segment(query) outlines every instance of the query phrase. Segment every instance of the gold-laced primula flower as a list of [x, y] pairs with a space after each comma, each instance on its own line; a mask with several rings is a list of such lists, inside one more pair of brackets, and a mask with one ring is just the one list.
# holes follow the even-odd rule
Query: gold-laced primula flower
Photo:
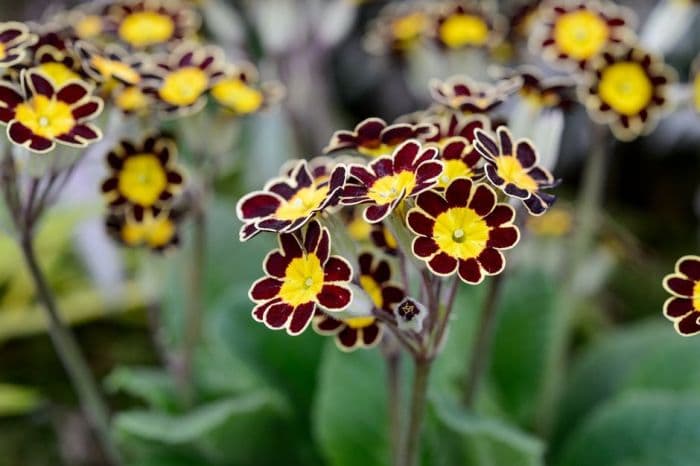
[[339, 130], [334, 133], [329, 143], [324, 149], [324, 153], [331, 153], [343, 151], [355, 151], [367, 156], [374, 157], [389, 155], [401, 144], [411, 139], [423, 139], [428, 138], [435, 134], [436, 128], [429, 124], [422, 124], [396, 123], [388, 125], [383, 119], [372, 117], [364, 120], [356, 125], [353, 131]]
[[444, 81], [433, 79], [430, 83], [430, 92], [434, 101], [451, 109], [467, 113], [486, 113], [492, 110], [505, 101], [509, 96], [517, 91], [521, 85], [521, 80], [517, 78], [501, 80], [493, 84], [478, 82], [464, 76], [454, 76]]
[[155, 208], [151, 210], [135, 210], [128, 209], [121, 211], [110, 211], [106, 217], [105, 224], [107, 231], [111, 237], [126, 247], [145, 247], [160, 252], [169, 249], [178, 245], [180, 241], [178, 229], [181, 215], [174, 210]]
[[101, 138], [101, 130], [87, 122], [98, 116], [104, 106], [101, 99], [92, 95], [93, 88], [87, 83], [80, 81], [70, 81], [60, 86], [56, 85], [42, 73], [36, 70], [23, 70], [21, 74], [21, 87], [5, 82], [0, 82], [0, 123], [7, 125], [7, 135], [12, 143], [25, 147], [34, 152], [44, 153], [53, 149], [57, 143], [77, 147], [85, 147]]
[[476, 48], [492, 47], [503, 39], [505, 28], [505, 20], [500, 16], [492, 14], [474, 2], [457, 1], [446, 4], [436, 16], [433, 34], [439, 46], [449, 49]]
[[279, 101], [284, 96], [284, 87], [278, 82], [259, 83], [258, 71], [253, 64], [245, 62], [227, 66], [222, 76], [212, 87], [210, 93], [213, 99], [226, 110], [236, 115], [247, 115], [255, 113]]
[[289, 335], [298, 335], [307, 328], [317, 310], [332, 312], [342, 311], [348, 307], [352, 299], [352, 292], [349, 286], [352, 279], [352, 271], [348, 262], [340, 256], [330, 255], [331, 246], [329, 232], [316, 221], [310, 221], [304, 235], [300, 229], [293, 233], [282, 233], [278, 237], [280, 247], [266, 256], [263, 266], [266, 276], [255, 282], [250, 289], [249, 296], [256, 305], [252, 313], [254, 319], [272, 329], [285, 329]]
[[621, 7], [610, 1], [600, 2], [596, 0], [564, 0], [542, 5], [538, 26], [531, 37], [530, 45], [534, 52], [552, 64], [567, 69], [584, 69], [590, 61], [599, 55], [610, 45], [633, 41], [635, 37], [634, 28], [634, 16], [629, 9]]
[[101, 50], [89, 43], [84, 41], [77, 41], [75, 46], [85, 72], [95, 81], [109, 87], [113, 87], [116, 82], [124, 84], [126, 86], [136, 86], [140, 83], [142, 78], [140, 71], [145, 61], [145, 57], [139, 54], [131, 54], [116, 44], [109, 44]]
[[37, 36], [31, 33], [26, 25], [22, 23], [12, 21], [10, 22], [4, 22], [0, 23], [0, 68], [6, 68], [17, 64], [24, 60], [27, 54], [27, 49], [37, 41]]
[[442, 162], [437, 160], [438, 152], [436, 148], [429, 147], [425, 148], [415, 141], [407, 141], [397, 148], [391, 156], [383, 156], [370, 162], [368, 166], [358, 165], [351, 165], [349, 169], [350, 175], [343, 191], [342, 203], [346, 205], [368, 204], [363, 213], [364, 219], [370, 223], [377, 223], [384, 219], [405, 199], [416, 196], [422, 192], [434, 186], [443, 169]]
[[680, 335], [691, 336], [700, 333], [700, 256], [694, 255], [690, 255], [679, 258], [675, 267], [675, 273], [666, 276], [663, 282], [663, 287], [673, 296], [664, 303], [664, 315], [673, 322], [676, 330]]
[[316, 177], [309, 169], [309, 164], [304, 160], [300, 160], [289, 174], [269, 181], [262, 190], [252, 192], [241, 198], [237, 205], [237, 216], [244, 224], [240, 231], [240, 241], [246, 241], [262, 231], [283, 232], [293, 232], [300, 228], [321, 211], [338, 203], [346, 178], [346, 167], [341, 164], [336, 165], [331, 172], [326, 171], [316, 172]]
[[538, 165], [538, 152], [528, 139], [519, 139], [514, 142], [510, 131], [502, 126], [497, 129], [497, 140], [487, 133], [477, 129], [475, 146], [484, 158], [485, 162], [484, 170], [489, 181], [509, 196], [520, 199], [531, 214], [536, 215], [543, 215], [555, 201], [557, 197], [543, 190], [555, 187], [558, 183], [549, 171]]
[[[383, 324], [373, 315], [366, 315], [356, 316], [352, 314], [352, 306], [349, 306], [347, 316], [337, 318], [323, 312], [318, 312], [313, 321], [313, 327], [316, 332], [322, 335], [333, 335], [338, 348], [347, 352], [360, 348], [371, 348], [380, 342], [383, 332]], [[385, 312], [387, 316], [391, 315], [394, 306], [404, 298], [404, 291], [396, 284], [391, 281], [391, 269], [389, 263], [384, 260], [377, 259], [370, 253], [364, 253], [359, 256], [358, 261], [360, 270], [358, 280], [363, 290], [367, 293], [371, 300], [376, 312]]]
[[75, 52], [73, 38], [54, 31], [49, 31], [40, 35], [36, 44], [32, 46], [33, 56], [31, 61], [35, 68], [39, 70], [53, 81], [54, 85], [59, 86], [74, 80], [89, 80], [87, 75], [83, 71], [80, 59]]
[[200, 25], [200, 18], [194, 9], [179, 0], [123, 0], [114, 3], [108, 8], [105, 18], [105, 29], [116, 36], [119, 40], [133, 48], [141, 49], [167, 45], [176, 41], [193, 37]]
[[166, 137], [151, 135], [138, 142], [123, 140], [108, 153], [107, 162], [110, 173], [102, 184], [101, 189], [110, 207], [118, 209], [125, 208], [133, 210], [135, 214], [141, 217], [143, 212], [152, 211], [158, 208], [162, 208], [181, 192], [184, 180], [182, 172], [176, 163], [177, 150], [174, 141]]
[[160, 102], [163, 109], [166, 113], [183, 115], [199, 111], [206, 104], [206, 94], [212, 87], [218, 79], [223, 77], [223, 52], [220, 48], [213, 46], [204, 46], [189, 42], [181, 44], [168, 54], [155, 58], [147, 73], [144, 73], [144, 92], [152, 95]]
[[380, 11], [379, 15], [370, 24], [365, 39], [366, 50], [376, 54], [383, 54], [392, 53], [400, 56], [414, 49], [422, 41], [430, 22], [430, 13], [423, 5], [408, 3], [390, 3]]
[[612, 48], [593, 60], [582, 82], [578, 87], [579, 100], [584, 103], [590, 116], [598, 123], [610, 125], [613, 134], [620, 140], [628, 141], [652, 131], [660, 119], [669, 109], [671, 102], [668, 95], [672, 84], [676, 79], [675, 71], [664, 63], [660, 57], [637, 47], [628, 48]]
[[469, 140], [463, 137], [453, 137], [446, 141], [444, 145], [440, 150], [440, 159], [443, 163], [443, 171], [437, 180], [436, 189], [444, 189], [454, 180], [458, 178], [469, 178], [475, 181], [481, 180], [484, 174], [483, 169], [478, 165], [481, 160], [481, 156]]
[[500, 273], [505, 265], [505, 259], [500, 251], [511, 248], [519, 241], [519, 230], [513, 223], [515, 212], [513, 208], [506, 204], [497, 204], [496, 195], [492, 188], [484, 184], [473, 184], [471, 180], [462, 178], [453, 181], [443, 193], [431, 190], [423, 193], [417, 197], [416, 206], [408, 212], [406, 219], [409, 228], [417, 235], [413, 240], [412, 249], [415, 256], [424, 261], [433, 273], [440, 276], [448, 276], [457, 272], [462, 281], [473, 284], [481, 283], [485, 275], [494, 275]]

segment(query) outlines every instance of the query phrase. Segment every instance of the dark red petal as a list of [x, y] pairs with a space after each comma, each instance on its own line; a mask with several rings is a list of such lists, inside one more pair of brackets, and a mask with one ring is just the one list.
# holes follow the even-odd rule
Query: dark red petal
[[293, 336], [301, 334], [308, 326], [314, 314], [316, 306], [312, 301], [298, 306], [293, 311], [291, 320], [287, 328], [287, 333]]
[[377, 343], [381, 334], [379, 326], [375, 323], [374, 325], [371, 325], [362, 329], [362, 340], [365, 346], [372, 346]]
[[679, 265], [679, 272], [686, 275], [689, 278], [694, 281], [700, 281], [700, 257], [689, 257], [682, 260]]
[[452, 207], [464, 207], [467, 205], [472, 187], [472, 181], [464, 178], [457, 178], [450, 183], [445, 192], [445, 196], [448, 204]]
[[88, 89], [84, 86], [78, 83], [69, 83], [58, 90], [57, 95], [57, 99], [68, 104], [73, 104], [78, 101], [85, 97], [89, 93]]
[[358, 339], [358, 330], [347, 326], [337, 335], [336, 340], [341, 347], [347, 349], [352, 349], [356, 346]]
[[372, 271], [373, 255], [370, 253], [366, 252], [361, 254], [358, 258], [358, 262], [360, 269], [360, 275], [371, 275]]
[[504, 192], [509, 195], [523, 200], [529, 198], [531, 193], [530, 192], [515, 185], [511, 183], [507, 183], [504, 188]]
[[55, 146], [54, 142], [48, 139], [39, 136], [33, 135], [30, 140], [29, 149], [39, 152], [45, 152], [51, 150]]
[[393, 155], [394, 163], [394, 172], [407, 171], [414, 171], [415, 168], [414, 163], [421, 148], [420, 144], [414, 141], [407, 141], [400, 146], [395, 150]]
[[450, 256], [443, 252], [439, 252], [428, 262], [429, 268], [435, 273], [441, 275], [448, 275], [454, 273], [454, 272], [458, 265], [458, 260]]
[[299, 164], [293, 177], [297, 183], [297, 187], [310, 187], [313, 183], [310, 172], [309, 173], [307, 161], [303, 160]]
[[253, 319], [259, 322], [263, 322], [265, 314], [269, 308], [271, 306], [281, 301], [279, 299], [275, 299], [260, 304], [253, 309], [252, 313]]
[[418, 184], [429, 182], [433, 182], [443, 171], [443, 166], [440, 162], [436, 161], [429, 161], [421, 164], [416, 170], [416, 180]]
[[284, 256], [277, 249], [268, 254], [265, 259], [263, 264], [263, 268], [268, 275], [279, 278], [284, 278], [285, 276], [286, 269], [291, 261], [291, 258]]
[[54, 90], [53, 86], [50, 81], [45, 78], [37, 72], [29, 71], [28, 74], [28, 79], [31, 85], [30, 88], [37, 94], [43, 95], [47, 97], [52, 97], [54, 94]]
[[391, 269], [388, 262], [384, 260], [380, 260], [377, 265], [372, 275], [375, 281], [380, 285], [388, 281], [391, 277]]
[[493, 210], [485, 219], [488, 226], [493, 227], [498, 226], [504, 223], [512, 221], [515, 215], [515, 210], [511, 206], [503, 204], [498, 204]]
[[505, 260], [503, 256], [500, 252], [495, 249], [487, 247], [478, 257], [477, 259], [480, 264], [485, 271], [489, 274], [495, 274], [500, 273], [503, 269], [505, 265]]
[[487, 185], [479, 184], [476, 188], [472, 197], [469, 203], [469, 207], [475, 211], [480, 216], [485, 217], [494, 209], [496, 202], [496, 196], [492, 189], [490, 189]]
[[344, 324], [341, 320], [335, 319], [331, 317], [324, 313], [321, 313], [321, 315], [317, 317], [314, 326], [316, 331], [321, 334], [333, 334], [337, 332]]
[[372, 205], [367, 207], [364, 212], [364, 216], [366, 220], [370, 223], [376, 223], [382, 220], [390, 213], [391, 206], [390, 204], [380, 205], [382, 206]]
[[448, 210], [448, 203], [441, 195], [434, 191], [427, 191], [422, 193], [417, 197], [416, 204], [429, 215], [433, 217], [437, 217], [440, 214]]
[[464, 282], [472, 284], [476, 284], [481, 282], [483, 278], [482, 272], [480, 267], [478, 263], [475, 259], [472, 258], [464, 260], [460, 260], [459, 263], [458, 273], [460, 277]]
[[321, 238], [322, 229], [320, 225], [317, 221], [313, 221], [308, 224], [304, 241], [304, 247], [307, 252], [315, 252], [317, 246]]
[[76, 137], [85, 143], [97, 140], [101, 137], [99, 131], [92, 126], [88, 124], [78, 124], [73, 127], [69, 133], [69, 135]]
[[378, 179], [385, 176], [393, 175], [395, 172], [392, 159], [387, 157], [384, 157], [373, 160], [370, 164], [370, 167]]
[[432, 235], [434, 225], [435, 221], [433, 218], [429, 217], [424, 214], [419, 210], [410, 210], [407, 216], [407, 222], [412, 231], [419, 235], [430, 236]]
[[329, 257], [331, 248], [330, 241], [330, 235], [327, 229], [323, 229], [323, 233], [317, 246], [315, 252], [321, 264], [325, 264]]
[[350, 282], [352, 275], [352, 269], [346, 260], [339, 256], [330, 256], [327, 261], [324, 267], [324, 282]]
[[671, 276], [666, 278], [665, 283], [667, 288], [677, 295], [685, 297], [693, 297], [694, 291], [694, 282], [690, 280], [684, 279], [677, 276]]
[[238, 204], [238, 215], [241, 220], [247, 220], [266, 217], [274, 213], [280, 205], [280, 198], [274, 195], [262, 191], [258, 191], [249, 194], [242, 198]]
[[254, 282], [250, 290], [250, 296], [252, 301], [262, 301], [274, 298], [279, 292], [283, 282], [275, 278], [265, 277]]
[[246, 241], [252, 238], [261, 232], [254, 223], [249, 223], [242, 226], [239, 233], [239, 237], [240, 241]]
[[369, 170], [365, 167], [360, 165], [354, 165], [350, 167], [350, 174], [361, 182], [365, 185], [365, 189], [371, 185], [375, 181], [377, 177]]
[[497, 129], [497, 134], [500, 144], [501, 149], [500, 153], [505, 156], [508, 156], [513, 154], [512, 138], [509, 132], [505, 127], [502, 126]]
[[72, 109], [73, 117], [77, 120], [81, 120], [90, 118], [94, 116], [102, 110], [102, 104], [100, 100], [91, 100]]
[[683, 335], [690, 336], [700, 333], [700, 312], [693, 312], [686, 315], [686, 316], [676, 323], [676, 327], [679, 333]]
[[475, 131], [476, 139], [475, 146], [478, 151], [483, 155], [487, 157], [496, 157], [500, 152], [495, 140], [484, 131], [482, 130]]
[[295, 258], [301, 257], [303, 254], [303, 250], [301, 245], [294, 234], [283, 233], [285, 234], [280, 234], [278, 238], [280, 243], [281, 250], [288, 260]]
[[269, 328], [276, 329], [284, 328], [289, 320], [294, 309], [291, 305], [281, 302], [273, 305], [268, 308], [263, 317], [264, 321]]
[[296, 193], [298, 191], [285, 181], [280, 181], [266, 186], [266, 190], [277, 194], [286, 200], [291, 199]]
[[502, 248], [508, 248], [516, 244], [519, 238], [519, 232], [516, 226], [508, 226], [506, 227], [497, 227], [491, 230], [487, 244], [487, 247], [504, 249]]
[[392, 305], [398, 303], [403, 299], [405, 295], [403, 290], [397, 286], [387, 285], [382, 288], [383, 309], [387, 310], [391, 310]]
[[525, 141], [522, 141], [517, 144], [516, 149], [516, 156], [523, 168], [529, 168], [533, 166], [537, 161], [537, 157], [535, 148], [530, 143]]
[[455, 138], [448, 143], [442, 150], [441, 158], [445, 160], [454, 159], [460, 159], [468, 144], [466, 140], [462, 138]]
[[8, 83], [0, 82], [0, 102], [4, 108], [14, 109], [16, 106], [18, 104], [24, 100], [21, 94], [12, 86]]
[[412, 247], [413, 253], [420, 258], [426, 258], [430, 257], [438, 251], [438, 246], [432, 238], [426, 237], [417, 237], [413, 240]]
[[317, 297], [319, 304], [326, 309], [333, 311], [338, 311], [344, 309], [349, 305], [353, 295], [349, 289], [341, 286], [329, 284], [325, 284]]
[[693, 301], [690, 299], [681, 298], [677, 297], [672, 297], [667, 300], [664, 305], [664, 315], [669, 318], [673, 319], [675, 318], [679, 318], [689, 313], [694, 311]]
[[361, 146], [363, 141], [372, 140], [379, 140], [382, 131], [387, 125], [385, 121], [379, 118], [374, 117], [372, 118], [368, 118], [359, 123], [355, 128], [355, 132], [357, 133], [358, 141]]
[[22, 145], [31, 138], [33, 134], [30, 129], [26, 127], [17, 121], [12, 121], [8, 127], [7, 132], [9, 139], [16, 144]]

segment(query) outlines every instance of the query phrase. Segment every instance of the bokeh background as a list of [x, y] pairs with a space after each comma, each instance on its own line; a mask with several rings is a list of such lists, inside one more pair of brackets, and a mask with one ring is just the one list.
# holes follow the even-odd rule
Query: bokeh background
[[[289, 158], [317, 156], [335, 129], [348, 128], [365, 117], [378, 116], [389, 120], [428, 105], [427, 81], [432, 69], [412, 70], [399, 61], [367, 54], [361, 43], [368, 24], [386, 2], [370, 1], [327, 9], [331, 1], [253, 0], [230, 2], [205, 19], [205, 32], [235, 57], [247, 57], [259, 65], [264, 78], [281, 80], [287, 87], [287, 97], [280, 106], [229, 129], [238, 139], [230, 155], [236, 168], [218, 182], [207, 273], [207, 340], [197, 376], [211, 412], [198, 412], [199, 418], [178, 417], [172, 387], [157, 366], [163, 362], [162, 347], [177, 336], [178, 311], [166, 314], [162, 332], [151, 334], [158, 308], [177, 309], [185, 259], [172, 259], [172, 270], [131, 275], [126, 284], [113, 282], [116, 252], [92, 234], [85, 213], [71, 207], [71, 202], [99, 202], [98, 181], [71, 189], [58, 210], [47, 218], [38, 239], [44, 263], [93, 370], [105, 384], [113, 408], [129, 415], [118, 419], [117, 428], [131, 449], [142, 452], [143, 465], [381, 464], [383, 450], [372, 440], [386, 436], [380, 360], [367, 354], [351, 357], [328, 351], [328, 342], [310, 332], [293, 340], [252, 323], [244, 290], [259, 273], [260, 259], [271, 243], [260, 240], [244, 248], [238, 244], [234, 205], [239, 194], [258, 186]], [[622, 464], [609, 462], [629, 442], [650, 441], [648, 456], [624, 465], [700, 465], [697, 419], [680, 410], [671, 417], [669, 399], [687, 400], [688, 413], [700, 413], [700, 341], [681, 340], [660, 313], [666, 294], [660, 284], [679, 256], [700, 251], [700, 116], [689, 108], [673, 112], [651, 136], [612, 145], [605, 194], [605, 221], [581, 280], [586, 298], [578, 311], [570, 375], [547, 461], [555, 465]], [[0, 465], [98, 464], [74, 396], [43, 327], [31, 284], [12, 241], [0, 232]], [[562, 236], [536, 236], [502, 303], [482, 410], [519, 428], [496, 433], [489, 427], [473, 427], [485, 451], [464, 453], [474, 464], [533, 465], [544, 447], [526, 432], [533, 426], [530, 402], [537, 390], [546, 338], [544, 321], [552, 310], [553, 282], [549, 276], [562, 252]], [[586, 112], [577, 104], [567, 114], [556, 175], [562, 178], [559, 206], [564, 215], [570, 212], [589, 145]], [[436, 377], [450, 379], [466, 364], [468, 339], [474, 321], [467, 308], [456, 324]], [[1, 20], [36, 20], [77, 3], [39, 0], [0, 1]], [[700, 51], [700, 17], [666, 59], [687, 82], [693, 57]], [[640, 396], [594, 419], [595, 412], [627, 392]], [[655, 0], [620, 2], [633, 8], [643, 23]], [[126, 256], [120, 266], [130, 271], [142, 269], [138, 257]], [[149, 306], [149, 292], [163, 286], [163, 299]], [[634, 428], [657, 419], [654, 432], [636, 432]], [[597, 457], [585, 445], [614, 452]], [[484, 290], [479, 287], [466, 293], [478, 300]], [[440, 440], [428, 451], [439, 458]], [[249, 396], [237, 404], [231, 393]], [[602, 422], [610, 431], [592, 429]], [[162, 417], [147, 416], [156, 407]]]

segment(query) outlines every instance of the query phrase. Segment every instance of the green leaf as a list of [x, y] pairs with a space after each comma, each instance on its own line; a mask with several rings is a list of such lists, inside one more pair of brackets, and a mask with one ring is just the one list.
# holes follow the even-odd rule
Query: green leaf
[[153, 368], [139, 367], [120, 367], [116, 369], [105, 379], [104, 384], [108, 391], [113, 393], [122, 392], [134, 397], [142, 400], [151, 407], [157, 409], [167, 411], [175, 409], [178, 405], [177, 394], [171, 377], [162, 370]]
[[385, 466], [389, 461], [387, 408], [386, 377], [381, 355], [375, 350], [346, 353], [341, 352], [329, 341], [324, 350], [318, 381], [317, 393], [312, 414], [315, 438], [329, 464], [333, 466]]
[[540, 466], [544, 464], [543, 459], [544, 446], [540, 440], [521, 431], [517, 428], [497, 419], [481, 417], [468, 412], [462, 407], [444, 397], [431, 396], [431, 403], [434, 420], [443, 428], [443, 434], [440, 438], [440, 445], [436, 448], [445, 450], [448, 446], [453, 449], [451, 462], [442, 464], [467, 464], [471, 466]]
[[697, 397], [681, 396], [669, 393], [647, 393], [635, 392], [602, 406], [579, 428], [575, 432], [567, 444], [558, 466], [696, 466], [700, 457], [700, 401]]

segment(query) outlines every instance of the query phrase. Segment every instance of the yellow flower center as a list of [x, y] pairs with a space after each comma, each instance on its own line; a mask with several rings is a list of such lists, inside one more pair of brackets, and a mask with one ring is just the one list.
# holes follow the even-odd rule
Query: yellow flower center
[[473, 176], [473, 172], [471, 170], [462, 160], [457, 159], [443, 160], [443, 171], [441, 175], [438, 179], [438, 186], [444, 188], [448, 186], [452, 180], [461, 177], [465, 177], [469, 178]]
[[100, 74], [105, 79], [116, 77], [130, 84], [136, 84], [141, 80], [139, 73], [133, 69], [130, 65], [116, 60], [111, 60], [101, 56], [94, 56], [91, 60], [92, 65]]
[[143, 206], [151, 206], [155, 204], [167, 185], [167, 177], [164, 168], [154, 154], [137, 154], [126, 159], [119, 176], [118, 187], [119, 191], [130, 201]]
[[139, 88], [135, 86], [131, 86], [124, 89], [116, 95], [114, 100], [116, 105], [123, 110], [134, 112], [146, 108], [148, 103], [148, 99]]
[[173, 36], [175, 29], [175, 25], [173, 20], [170, 16], [150, 11], [134, 12], [123, 19], [118, 32], [121, 39], [133, 46], [138, 47], [145, 47], [166, 42]]
[[318, 294], [322, 290], [324, 283], [324, 272], [319, 259], [314, 253], [310, 253], [301, 257], [293, 259], [287, 267], [283, 283], [278, 296], [286, 303], [292, 306], [297, 306], [311, 301], [315, 301]]
[[77, 36], [82, 39], [90, 39], [95, 37], [102, 33], [103, 27], [102, 19], [96, 15], [88, 15], [83, 17], [74, 25], [74, 29]]
[[329, 188], [325, 186], [320, 188], [312, 187], [302, 188], [290, 199], [279, 206], [275, 213], [275, 217], [282, 220], [294, 220], [311, 215], [313, 211], [319, 208], [326, 198], [328, 194]]
[[47, 62], [38, 66], [37, 69], [42, 72], [51, 79], [55, 86], [60, 87], [69, 81], [74, 80], [79, 80], [80, 76], [62, 63], [54, 62]]
[[556, 23], [554, 29], [554, 39], [559, 49], [567, 55], [578, 60], [586, 60], [598, 54], [607, 43], [609, 35], [608, 27], [605, 21], [596, 14], [586, 10], [567, 13], [561, 16]]
[[368, 239], [371, 233], [372, 226], [360, 217], [355, 217], [357, 218], [353, 218], [347, 226], [348, 232], [352, 239], [356, 241], [364, 241]]
[[391, 25], [392, 34], [396, 40], [405, 43], [409, 43], [418, 38], [422, 33], [425, 28], [426, 22], [426, 18], [424, 14], [420, 12], [416, 12], [399, 17], [394, 20]]
[[166, 216], [155, 218], [148, 216], [141, 222], [128, 222], [122, 227], [121, 236], [123, 240], [127, 245], [134, 246], [145, 244], [153, 248], [162, 247], [168, 244], [172, 239], [176, 232], [175, 224]]
[[220, 81], [212, 88], [211, 93], [214, 98], [221, 104], [240, 114], [248, 114], [257, 111], [261, 106], [264, 100], [263, 94], [259, 91], [247, 85], [239, 79], [230, 78]]
[[410, 194], [416, 184], [416, 179], [414, 173], [407, 171], [402, 171], [400, 173], [383, 177], [376, 180], [369, 189], [368, 194], [369, 198], [379, 205], [383, 205], [388, 204], [394, 201], [402, 195], [406, 195]]
[[371, 298], [372, 302], [376, 308], [380, 308], [383, 306], [382, 291], [380, 286], [377, 282], [372, 276], [368, 275], [361, 275], [359, 279], [360, 284], [365, 291], [369, 296]]
[[70, 106], [63, 102], [48, 98], [42, 95], [36, 95], [27, 102], [20, 103], [16, 108], [16, 112], [15, 119], [37, 135], [48, 139], [52, 139], [68, 132], [74, 127], [75, 123]]
[[496, 158], [496, 163], [495, 161], [498, 176], [505, 180], [506, 183], [510, 183], [521, 189], [531, 192], [537, 191], [538, 187], [537, 183], [525, 170], [518, 159], [513, 156], [503, 156]]
[[489, 33], [489, 28], [485, 21], [479, 16], [468, 14], [458, 14], [447, 18], [442, 24], [439, 29], [439, 35], [441, 40], [450, 48], [457, 48], [465, 46], [480, 46], [486, 43]]
[[700, 311], [700, 281], [698, 281], [697, 283], [696, 281], [693, 291], [693, 305], [696, 310]]
[[461, 259], [476, 258], [483, 251], [489, 238], [490, 229], [486, 222], [473, 210], [467, 207], [454, 207], [441, 214], [436, 218], [433, 230], [433, 238], [440, 249], [450, 256]]
[[600, 98], [618, 113], [629, 116], [636, 115], [648, 105], [652, 98], [653, 92], [653, 86], [645, 71], [639, 64], [632, 62], [613, 63], [604, 69], [599, 84], [599, 92]]
[[208, 78], [205, 72], [196, 67], [186, 67], [169, 73], [165, 78], [158, 92], [161, 98], [167, 103], [178, 106], [186, 106], [194, 104], [207, 89], [208, 85]]
[[368, 327], [375, 323], [375, 318], [370, 316], [364, 317], [356, 317], [345, 319], [344, 322], [347, 326], [354, 329], [358, 329]]

